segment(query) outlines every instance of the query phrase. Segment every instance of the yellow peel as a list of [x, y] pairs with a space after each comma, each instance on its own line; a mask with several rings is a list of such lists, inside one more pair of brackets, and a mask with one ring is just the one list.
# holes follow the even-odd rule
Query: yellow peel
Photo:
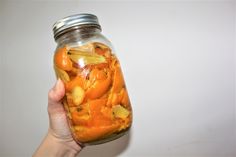
[[60, 69], [54, 65], [54, 67], [56, 74], [57, 78], [59, 78], [63, 81], [66, 82], [70, 81], [69, 74], [68, 76], [67, 72], [63, 71], [65, 70]]
[[120, 118], [124, 119], [128, 117], [130, 113], [131, 112], [127, 110], [127, 109], [120, 105], [115, 105], [117, 106], [114, 106], [112, 110], [114, 115], [116, 118]]
[[70, 50], [68, 53], [68, 55], [72, 61], [79, 64], [79, 65], [83, 67], [84, 66], [90, 64], [95, 64], [106, 63], [106, 61], [105, 57], [102, 56], [94, 53], [85, 52], [74, 50]]
[[89, 43], [82, 46], [79, 46], [70, 48], [70, 51], [77, 51], [90, 53], [94, 53], [95, 52], [94, 47], [95, 46], [91, 43]]
[[77, 86], [73, 88], [72, 93], [72, 98], [75, 105], [80, 105], [82, 102], [84, 98], [85, 94], [84, 90], [79, 86]]

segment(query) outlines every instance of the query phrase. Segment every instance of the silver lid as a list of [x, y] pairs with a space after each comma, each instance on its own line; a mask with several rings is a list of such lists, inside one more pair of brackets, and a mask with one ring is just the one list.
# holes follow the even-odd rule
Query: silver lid
[[53, 26], [54, 37], [55, 39], [61, 34], [65, 32], [70, 30], [70, 28], [72, 28], [84, 25], [91, 25], [95, 26], [100, 29], [102, 29], [101, 28], [99, 24], [97, 16], [96, 16], [92, 14], [82, 13], [84, 14], [78, 14], [69, 16], [57, 21]]

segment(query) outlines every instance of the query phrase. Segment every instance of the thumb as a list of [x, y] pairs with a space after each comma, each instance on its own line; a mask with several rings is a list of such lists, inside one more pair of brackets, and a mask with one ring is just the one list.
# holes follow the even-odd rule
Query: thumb
[[61, 103], [61, 99], [64, 97], [65, 93], [64, 85], [62, 81], [59, 78], [53, 88], [49, 91], [48, 96], [48, 110], [49, 114], [52, 113], [54, 113], [60, 111], [64, 111], [64, 109]]

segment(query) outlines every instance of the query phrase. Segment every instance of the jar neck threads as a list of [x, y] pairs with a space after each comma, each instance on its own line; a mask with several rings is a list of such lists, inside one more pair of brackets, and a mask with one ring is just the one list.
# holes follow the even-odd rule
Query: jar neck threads
[[82, 41], [82, 40], [85, 41], [90, 38], [98, 34], [100, 34], [101, 30], [101, 29], [96, 26], [90, 25], [86, 26], [76, 27], [73, 27], [69, 29], [57, 36], [55, 36], [55, 41], [60, 45], [64, 45], [70, 43]]

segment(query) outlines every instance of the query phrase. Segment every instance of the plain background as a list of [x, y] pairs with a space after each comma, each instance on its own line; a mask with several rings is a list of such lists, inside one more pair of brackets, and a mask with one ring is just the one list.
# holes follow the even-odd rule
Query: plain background
[[91, 1], [55, 1], [0, 1], [0, 66], [1, 70], [0, 79], [0, 157], [22, 157], [31, 156], [42, 140], [48, 128], [47, 101], [47, 92], [53, 86], [55, 79], [52, 63], [53, 52], [56, 46], [52, 32], [52, 25], [56, 20], [72, 14], [87, 12], [97, 14], [103, 29], [103, 34], [111, 40], [120, 59], [132, 103], [134, 114], [134, 121], [132, 129], [129, 134], [115, 141], [102, 145], [86, 147], [79, 156], [84, 157], [92, 156], [101, 157], [152, 157], [236, 157], [236, 110], [235, 97], [236, 23], [236, 10], [235, 1], [223, 0], [216, 1], [212, 0], [208, 1], [201, 0], [185, 1], [176, 0], [172, 1]]

